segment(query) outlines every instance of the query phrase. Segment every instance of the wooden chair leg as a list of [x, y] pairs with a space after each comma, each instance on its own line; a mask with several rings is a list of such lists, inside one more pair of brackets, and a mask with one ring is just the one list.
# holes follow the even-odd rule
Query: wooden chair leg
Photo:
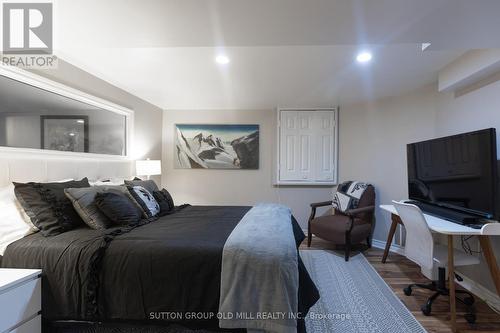
[[308, 220], [308, 239], [307, 246], [309, 247], [311, 246], [312, 234], [311, 227], [311, 223], [315, 216], [316, 212], [316, 208], [314, 207], [312, 207], [310, 216]]
[[345, 242], [345, 260], [346, 262], [349, 261], [350, 254], [351, 248], [351, 236], [349, 230], [347, 233], [346, 231]]

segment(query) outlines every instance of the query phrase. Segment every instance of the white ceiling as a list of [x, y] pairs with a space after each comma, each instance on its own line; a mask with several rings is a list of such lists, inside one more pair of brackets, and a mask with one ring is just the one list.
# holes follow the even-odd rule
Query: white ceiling
[[[57, 0], [55, 8], [55, 33], [56, 51], [61, 57], [110, 82], [165, 109], [213, 109], [217, 108], [258, 109], [285, 106], [327, 106], [397, 95], [435, 81], [438, 70], [471, 47], [500, 47], [500, 39], [493, 33], [500, 30], [500, 21], [496, 17], [500, 10], [500, 1], [496, 0], [202, 0]], [[374, 60], [369, 66], [360, 66], [354, 62], [354, 55], [362, 48], [373, 50]], [[221, 52], [227, 53], [232, 61], [227, 67], [220, 67], [214, 63], [214, 56]], [[430, 49], [422, 53], [420, 46], [422, 42], [432, 42]]]
[[222, 68], [214, 63], [215, 52], [213, 48], [173, 48], [109, 49], [85, 54], [85, 59], [79, 59], [76, 64], [117, 85], [165, 109], [262, 109], [284, 106], [302, 107], [339, 105], [386, 96], [394, 96], [435, 81], [438, 70], [456, 56], [457, 52], [420, 52], [417, 45], [391, 45], [375, 50], [373, 62], [368, 66], [359, 66], [353, 61], [358, 47], [351, 46], [241, 47], [227, 48], [226, 52], [231, 59], [231, 64]]

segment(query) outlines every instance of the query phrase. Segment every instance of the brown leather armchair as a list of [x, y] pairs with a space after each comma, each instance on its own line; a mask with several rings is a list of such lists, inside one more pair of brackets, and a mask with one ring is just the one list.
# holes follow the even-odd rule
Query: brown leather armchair
[[311, 244], [312, 234], [318, 237], [340, 245], [345, 245], [345, 261], [349, 260], [351, 245], [360, 243], [366, 239], [368, 247], [371, 247], [371, 236], [373, 228], [373, 224], [375, 207], [375, 190], [373, 186], [369, 185], [361, 197], [358, 204], [358, 208], [349, 210], [343, 213], [335, 209], [333, 215], [330, 211], [319, 217], [315, 217], [317, 208], [320, 207], [331, 205], [333, 201], [328, 201], [311, 204], [311, 214], [308, 223], [308, 248]]

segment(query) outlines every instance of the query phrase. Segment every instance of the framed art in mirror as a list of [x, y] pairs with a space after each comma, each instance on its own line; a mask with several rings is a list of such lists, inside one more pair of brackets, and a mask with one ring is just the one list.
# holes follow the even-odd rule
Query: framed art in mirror
[[41, 130], [41, 149], [76, 152], [89, 152], [89, 141], [88, 136], [89, 128], [89, 116], [83, 116], [72, 115], [62, 116], [56, 116], [42, 115], [40, 116]]

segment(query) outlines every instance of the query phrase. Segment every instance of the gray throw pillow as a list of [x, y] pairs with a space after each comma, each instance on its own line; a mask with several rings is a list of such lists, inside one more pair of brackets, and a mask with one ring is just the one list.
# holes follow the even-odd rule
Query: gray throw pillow
[[156, 183], [152, 180], [142, 180], [136, 179], [134, 180], [125, 180], [124, 182], [126, 186], [132, 186], [130, 187], [136, 186], [140, 186], [145, 188], [148, 192], [152, 193], [156, 191], [160, 191]]
[[95, 198], [98, 193], [108, 193], [106, 192], [116, 193], [124, 195], [133, 202], [136, 206], [140, 208], [142, 213], [147, 216], [140, 206], [130, 194], [128, 190], [125, 186], [96, 186], [85, 188], [69, 188], [65, 189], [65, 194], [71, 201], [75, 209], [86, 224], [93, 229], [100, 230], [108, 228], [112, 225], [112, 221], [102, 213], [95, 203]]

